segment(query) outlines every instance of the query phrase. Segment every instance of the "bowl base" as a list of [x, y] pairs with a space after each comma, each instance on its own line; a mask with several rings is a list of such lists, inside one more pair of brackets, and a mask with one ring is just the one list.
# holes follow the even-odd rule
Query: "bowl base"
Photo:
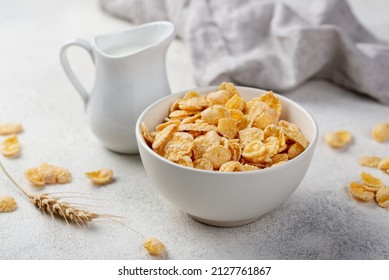
[[246, 225], [255, 221], [261, 217], [261, 216], [256, 217], [248, 219], [235, 221], [220, 221], [210, 220], [202, 218], [188, 214], [191, 217], [197, 221], [202, 223], [208, 225], [219, 227], [234, 227]]

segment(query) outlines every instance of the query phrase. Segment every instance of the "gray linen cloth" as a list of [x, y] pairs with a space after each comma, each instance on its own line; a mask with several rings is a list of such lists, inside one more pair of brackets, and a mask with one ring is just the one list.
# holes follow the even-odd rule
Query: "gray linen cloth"
[[99, 0], [103, 9], [114, 15], [127, 19], [136, 24], [158, 20], [169, 20], [175, 24], [178, 36], [184, 39], [189, 49], [194, 69], [195, 80], [199, 86], [214, 85], [224, 81], [231, 81], [237, 84], [281, 91], [292, 89], [311, 78], [327, 79], [341, 86], [370, 96], [385, 104], [389, 104], [389, 46], [375, 37], [359, 23], [345, 0], [314, 0], [306, 2], [297, 9], [293, 9], [282, 1], [262, 0], [186, 0], [182, 1], [168, 0], [161, 1], [149, 0]]

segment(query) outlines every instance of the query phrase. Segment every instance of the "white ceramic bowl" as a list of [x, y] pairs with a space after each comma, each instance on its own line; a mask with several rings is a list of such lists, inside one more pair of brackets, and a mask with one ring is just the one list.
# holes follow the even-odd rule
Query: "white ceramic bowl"
[[[245, 172], [224, 172], [208, 171], [185, 167], [171, 162], [155, 153], [145, 142], [141, 133], [140, 126], [143, 121], [149, 129], [154, 129], [157, 124], [161, 123], [168, 114], [170, 106], [173, 101], [183, 96], [186, 91], [162, 98], [145, 109], [138, 119], [136, 126], [136, 136], [140, 154], [145, 170], [151, 181], [164, 197], [180, 209], [203, 223], [219, 226], [234, 226], [246, 224], [255, 220], [283, 203], [297, 188], [308, 170], [316, 145], [318, 134], [317, 124], [311, 115], [299, 105], [287, 98], [278, 95], [283, 107], [281, 118], [297, 124], [310, 143], [306, 150], [295, 158], [281, 165], [262, 170]], [[246, 101], [261, 95], [265, 91], [257, 89], [244, 87], [237, 87], [241, 95]], [[200, 93], [207, 93], [216, 89], [215, 87], [193, 89]]]

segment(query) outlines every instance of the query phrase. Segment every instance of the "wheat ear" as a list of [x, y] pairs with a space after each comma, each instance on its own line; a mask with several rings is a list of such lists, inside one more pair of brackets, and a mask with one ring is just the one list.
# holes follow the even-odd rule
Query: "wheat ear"
[[68, 223], [70, 222], [79, 225], [79, 226], [87, 224], [93, 220], [97, 218], [101, 218], [110, 217], [110, 215], [106, 215], [98, 214], [78, 208], [66, 202], [60, 201], [60, 197], [52, 196], [45, 194], [30, 194], [19, 185], [6, 170], [0, 160], [0, 167], [4, 173], [17, 189], [21, 192], [39, 209], [43, 212], [50, 214], [54, 219], [54, 216], [58, 217], [64, 220]]

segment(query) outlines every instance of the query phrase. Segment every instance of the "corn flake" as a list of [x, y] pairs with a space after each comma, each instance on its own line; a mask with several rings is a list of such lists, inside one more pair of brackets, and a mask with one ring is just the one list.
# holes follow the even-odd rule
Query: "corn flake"
[[7, 138], [2, 142], [1, 149], [2, 154], [7, 157], [12, 158], [13, 158], [19, 155], [21, 150], [20, 143], [16, 134], [13, 134]]
[[381, 180], [380, 179], [373, 176], [370, 173], [362, 172], [360, 176], [361, 178], [363, 187], [368, 190], [371, 191], [375, 192], [376, 191], [380, 188], [384, 186]]
[[196, 159], [193, 163], [193, 167], [199, 169], [205, 170], [209, 170], [212, 171], [213, 169], [213, 165], [211, 161], [205, 158], [198, 158], [200, 159]]
[[155, 238], [148, 238], [144, 240], [143, 245], [146, 250], [152, 255], [158, 255], [162, 254], [165, 250], [165, 245], [159, 240]]
[[374, 192], [369, 191], [365, 189], [362, 185], [356, 182], [351, 182], [349, 185], [348, 189], [351, 195], [357, 199], [362, 201], [367, 202], [373, 199], [374, 197]]
[[387, 172], [389, 175], [389, 158], [384, 158], [380, 160], [377, 166], [380, 169]]
[[380, 207], [385, 208], [389, 208], [389, 186], [384, 186], [386, 187], [381, 187], [377, 192], [375, 197], [377, 202]]
[[180, 160], [184, 156], [191, 152], [192, 149], [194, 144], [194, 139], [192, 135], [188, 133], [182, 132], [175, 132], [166, 144], [164, 148], [165, 156], [168, 160], [176, 162]]
[[0, 196], [0, 213], [3, 212], [11, 212], [17, 209], [17, 204], [14, 198], [10, 196]]
[[383, 142], [389, 140], [389, 123], [381, 123], [374, 126], [374, 127], [372, 131], [372, 136], [375, 140], [379, 142]]
[[56, 166], [46, 163], [42, 163], [39, 167], [26, 170], [25, 175], [26, 179], [28, 179], [33, 185], [38, 186], [43, 186], [47, 184], [53, 184], [57, 183], [64, 184], [71, 182], [71, 176], [70, 172], [66, 169], [62, 167]]
[[265, 93], [260, 96], [260, 101], [264, 102], [265, 103], [270, 107], [275, 110], [279, 113], [281, 113], [281, 110], [282, 106], [280, 101], [276, 95], [271, 91]]
[[243, 171], [243, 166], [240, 162], [234, 161], [229, 161], [227, 162], [222, 164], [220, 167], [219, 171], [222, 172], [238, 172]]
[[1, 124], [0, 125], [0, 135], [6, 135], [15, 134], [19, 133], [23, 131], [22, 125], [18, 123], [3, 123]]
[[212, 163], [213, 167], [218, 169], [224, 163], [230, 160], [231, 156], [231, 153], [228, 148], [225, 147], [221, 145], [216, 145], [211, 147], [206, 150], [203, 156], [203, 158], [207, 159]]
[[352, 135], [349, 131], [343, 130], [338, 130], [340, 131], [329, 132], [324, 135], [324, 137], [327, 143], [330, 147], [338, 149], [344, 147], [352, 141]]
[[381, 158], [376, 156], [364, 156], [359, 160], [359, 164], [362, 166], [371, 167], [377, 168], [381, 160]]
[[87, 177], [96, 185], [104, 185], [112, 182], [113, 176], [113, 171], [110, 169], [105, 169], [107, 168], [103, 169], [100, 169], [95, 171], [85, 172], [86, 177]]

